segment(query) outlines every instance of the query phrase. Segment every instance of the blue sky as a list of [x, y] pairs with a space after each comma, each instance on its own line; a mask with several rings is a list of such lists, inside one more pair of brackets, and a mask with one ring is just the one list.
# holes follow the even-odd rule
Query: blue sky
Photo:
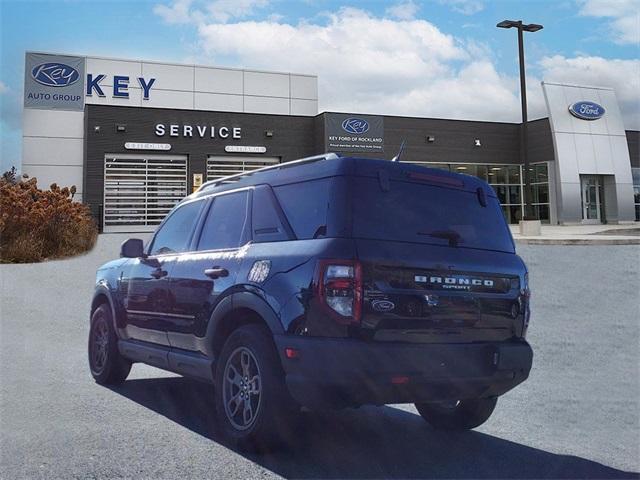
[[1, 162], [3, 169], [20, 158], [22, 89], [25, 50], [32, 50], [292, 71], [319, 75], [320, 109], [421, 116], [510, 121], [518, 121], [517, 47], [515, 31], [495, 28], [497, 22], [506, 18], [544, 24], [544, 30], [526, 37], [530, 107], [534, 117], [546, 115], [539, 85], [541, 79], [613, 86], [616, 90], [628, 128], [640, 128], [638, 113], [640, 101], [639, 0], [494, 1], [482, 0], [446, 0], [382, 2], [251, 0], [59, 1], [22, 1], [0, 0], [1, 52], [0, 56]]

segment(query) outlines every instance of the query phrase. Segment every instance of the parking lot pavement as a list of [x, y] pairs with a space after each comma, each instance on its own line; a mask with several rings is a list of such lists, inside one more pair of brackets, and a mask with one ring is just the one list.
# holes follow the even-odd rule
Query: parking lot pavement
[[534, 366], [529, 380], [500, 399], [494, 416], [475, 432], [442, 434], [429, 428], [410, 406], [373, 407], [306, 415], [300, 429], [281, 452], [257, 456], [238, 453], [224, 446], [216, 432], [212, 416], [211, 387], [137, 364], [125, 385], [110, 389], [94, 384], [87, 369], [86, 355], [88, 315], [95, 270], [100, 263], [116, 256], [122, 235], [101, 235], [96, 249], [84, 257], [33, 265], [0, 265], [0, 432], [1, 478], [270, 478], [274, 477], [319, 478], [639, 478], [640, 463], [640, 246], [557, 246], [519, 245], [518, 250], [529, 266], [533, 296], [533, 317], [529, 337], [535, 351]]

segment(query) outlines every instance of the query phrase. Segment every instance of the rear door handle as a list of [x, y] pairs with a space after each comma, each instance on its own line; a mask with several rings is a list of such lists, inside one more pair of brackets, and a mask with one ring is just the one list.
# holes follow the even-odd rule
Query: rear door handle
[[159, 268], [150, 273], [150, 275], [156, 279], [158, 279], [162, 278], [166, 276], [168, 272]]
[[228, 270], [224, 268], [220, 267], [212, 267], [214, 268], [206, 269], [204, 270], [204, 274], [209, 277], [213, 279], [219, 278], [222, 277], [227, 277], [229, 274]]

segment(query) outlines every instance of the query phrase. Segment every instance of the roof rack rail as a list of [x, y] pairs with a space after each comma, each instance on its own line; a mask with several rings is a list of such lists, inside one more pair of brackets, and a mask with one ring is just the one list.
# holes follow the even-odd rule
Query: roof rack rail
[[307, 163], [323, 160], [330, 160], [340, 158], [339, 154], [333, 153], [328, 153], [319, 155], [307, 157], [300, 159], [291, 161], [268, 166], [223, 177], [218, 179], [205, 182], [198, 188], [197, 192], [210, 188], [215, 187], [228, 182], [238, 180], [246, 176], [250, 176], [256, 173], [271, 170]]

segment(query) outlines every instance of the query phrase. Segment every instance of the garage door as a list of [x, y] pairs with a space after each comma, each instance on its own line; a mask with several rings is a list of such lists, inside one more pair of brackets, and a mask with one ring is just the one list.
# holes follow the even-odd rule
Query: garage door
[[223, 156], [209, 156], [207, 160], [207, 181], [214, 180], [222, 177], [256, 169], [271, 165], [276, 164], [280, 161], [278, 157]]
[[187, 156], [124, 154], [123, 155], [105, 155], [103, 218], [103, 228], [105, 232], [151, 231], [159, 224], [173, 207], [187, 195]]

